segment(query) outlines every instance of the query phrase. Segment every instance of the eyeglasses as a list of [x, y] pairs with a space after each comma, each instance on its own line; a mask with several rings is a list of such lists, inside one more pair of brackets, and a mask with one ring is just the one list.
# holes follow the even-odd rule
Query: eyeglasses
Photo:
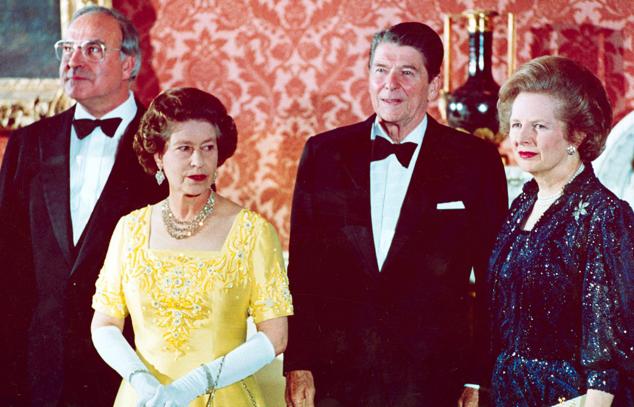
[[103, 42], [98, 40], [88, 40], [78, 43], [68, 40], [60, 40], [55, 43], [54, 47], [57, 59], [61, 61], [70, 59], [75, 50], [79, 49], [82, 53], [83, 57], [90, 61], [97, 62], [101, 62], [104, 58], [107, 51], [120, 51], [120, 48], [107, 48]]

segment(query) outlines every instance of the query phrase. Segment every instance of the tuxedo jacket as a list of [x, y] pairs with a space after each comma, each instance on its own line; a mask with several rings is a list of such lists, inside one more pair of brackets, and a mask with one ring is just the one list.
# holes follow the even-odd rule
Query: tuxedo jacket
[[92, 315], [91, 302], [97, 277], [104, 260], [111, 234], [119, 218], [132, 210], [157, 201], [166, 195], [166, 190], [159, 188], [153, 178], [144, 173], [131, 146], [143, 110], [141, 106], [120, 140], [113, 168], [77, 245], [73, 245], [70, 204], [69, 146], [74, 107], [56, 116], [43, 119], [11, 134], [0, 171], [0, 266], [3, 282], [1, 299], [3, 314], [7, 319], [1, 348], [3, 367], [1, 380], [3, 405], [71, 406], [76, 405], [112, 405], [119, 377], [98, 356], [91, 343], [90, 324]]
[[[441, 125], [429, 116], [427, 128], [411, 179], [402, 207], [393, 240], [383, 266], [379, 272], [373, 239], [370, 200], [371, 127], [375, 119], [374, 115], [363, 122], [340, 128], [310, 138], [306, 143], [299, 166], [294, 194], [291, 221], [289, 276], [296, 314], [290, 318], [289, 343], [285, 356], [285, 370], [310, 370], [314, 374], [318, 400], [333, 399], [346, 406], [454, 406], [464, 383], [484, 383], [486, 376], [486, 305], [479, 301], [474, 304], [469, 278], [473, 266], [476, 274], [477, 301], [483, 297], [487, 259], [507, 208], [506, 182], [502, 163], [495, 147], [487, 142]], [[449, 201], [465, 209], [442, 209]]]

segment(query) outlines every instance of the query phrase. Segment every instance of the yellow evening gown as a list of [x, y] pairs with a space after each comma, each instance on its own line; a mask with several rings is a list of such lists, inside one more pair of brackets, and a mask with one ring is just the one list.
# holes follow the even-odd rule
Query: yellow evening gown
[[[97, 282], [92, 306], [97, 311], [118, 318], [131, 317], [137, 354], [161, 383], [167, 384], [194, 369], [227, 353], [244, 342], [246, 338], [246, 319], [250, 314], [256, 323], [278, 317], [292, 315], [293, 309], [281, 248], [274, 228], [257, 213], [244, 209], [238, 214], [220, 251], [190, 251], [156, 250], [148, 248], [151, 208], [147, 206], [131, 213], [120, 220], [113, 234], [106, 259]], [[213, 405], [220, 407], [239, 407], [264, 406], [262, 395], [255, 378], [251, 376], [244, 380], [216, 391]], [[136, 405], [136, 392], [124, 379], [116, 397], [115, 406], [127, 407]], [[191, 402], [190, 407], [204, 407], [208, 396], [202, 396]]]

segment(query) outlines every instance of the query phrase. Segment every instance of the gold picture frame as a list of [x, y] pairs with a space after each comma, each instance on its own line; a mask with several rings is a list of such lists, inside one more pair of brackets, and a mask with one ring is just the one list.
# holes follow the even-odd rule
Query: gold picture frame
[[[5, 131], [20, 128], [44, 117], [53, 115], [65, 109], [71, 104], [71, 100], [65, 96], [59, 85], [59, 80], [55, 78], [41, 78], [37, 79], [23, 78], [0, 78], [0, 129]], [[112, 0], [60, 0], [60, 18], [61, 28], [60, 39], [68, 25], [73, 14], [77, 9], [89, 5], [98, 5], [112, 8]]]

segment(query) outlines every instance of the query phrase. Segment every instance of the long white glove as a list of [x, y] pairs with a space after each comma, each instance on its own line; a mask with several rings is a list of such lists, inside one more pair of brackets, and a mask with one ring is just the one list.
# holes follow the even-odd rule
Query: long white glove
[[147, 403], [146, 407], [180, 406], [187, 407], [191, 401], [207, 392], [209, 387], [214, 384], [216, 389], [228, 386], [253, 374], [271, 362], [275, 357], [274, 346], [264, 333], [258, 332], [247, 341], [228, 353], [223, 357], [218, 358], [207, 364], [191, 371], [167, 386], [161, 386], [154, 397]]
[[124, 337], [121, 331], [116, 326], [104, 326], [92, 330], [92, 340], [95, 347], [102, 359], [120, 375], [129, 382], [136, 392], [138, 397], [137, 407], [145, 406], [147, 401], [151, 399], [156, 393], [161, 384], [148, 370]]

